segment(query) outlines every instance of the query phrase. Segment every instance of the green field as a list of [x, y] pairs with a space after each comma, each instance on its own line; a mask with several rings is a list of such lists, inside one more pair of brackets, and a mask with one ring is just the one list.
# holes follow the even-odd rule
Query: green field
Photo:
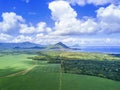
[[[32, 57], [31, 55], [23, 54], [20, 54], [16, 55], [4, 55], [1, 57], [0, 58], [0, 90], [59, 90], [60, 86], [59, 84], [60, 80], [59, 81], [60, 75], [60, 64], [50, 64], [46, 62], [48, 61], [36, 61], [29, 59], [26, 58], [28, 57]], [[61, 90], [120, 90], [120, 82], [115, 81], [103, 78], [91, 76], [83, 75], [72, 74], [64, 73], [62, 75], [62, 81]], [[31, 69], [26, 73], [22, 72], [23, 73], [19, 73], [17, 72], [25, 71], [29, 69], [30, 67]], [[16, 74], [12, 76], [6, 77], [6, 75], [13, 74], [15, 73], [17, 73], [19, 74]], [[33, 68], [31, 68], [33, 65], [37, 65]]]
[[32, 66], [35, 62], [35, 61], [28, 59], [26, 58], [30, 56], [35, 56], [33, 55], [21, 54], [13, 55], [9, 54], [11, 55], [4, 55], [0, 57], [0, 77], [4, 76], [17, 72], [24, 70]]

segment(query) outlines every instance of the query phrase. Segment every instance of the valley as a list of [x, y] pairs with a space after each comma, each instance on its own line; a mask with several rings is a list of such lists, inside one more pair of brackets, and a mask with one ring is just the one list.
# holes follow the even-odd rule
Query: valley
[[[74, 62], [72, 64], [71, 62], [74, 58], [74, 61], [78, 60], [83, 59], [86, 61], [86, 59], [93, 61], [97, 58], [99, 59], [96, 61], [104, 61], [104, 59], [109, 59], [113, 61], [119, 61], [119, 57], [116, 57], [108, 55], [103, 54], [87, 53], [69, 52], [61, 51], [39, 51], [25, 54], [20, 52], [16, 54], [11, 54], [11, 52], [14, 53], [16, 53], [14, 51], [10, 51], [10, 53], [5, 54], [1, 53], [2, 56], [0, 58], [0, 90], [39, 90], [37, 89], [44, 90], [60, 90], [61, 87], [61, 90], [88, 90], [89, 87], [89, 90], [119, 90], [120, 82], [118, 81], [105, 78], [98, 76], [84, 74], [80, 73], [76, 73], [76, 70], [74, 66]], [[61, 65], [61, 59], [62, 61], [62, 72], [61, 71], [60, 69]], [[62, 74], [61, 78], [60, 76], [60, 73], [63, 73]], [[71, 71], [74, 70], [74, 73]], [[60, 79], [61, 81], [61, 86], [60, 83]], [[68, 61], [69, 61], [70, 61], [69, 64]], [[87, 55], [88, 57], [85, 56]], [[82, 54], [82, 58], [81, 56]], [[101, 60], [100, 58], [101, 56]]]

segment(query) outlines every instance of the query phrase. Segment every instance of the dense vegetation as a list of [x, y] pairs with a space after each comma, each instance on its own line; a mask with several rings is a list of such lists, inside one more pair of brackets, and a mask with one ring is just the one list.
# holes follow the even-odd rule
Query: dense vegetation
[[104, 60], [111, 61], [120, 61], [120, 57], [110, 54], [112, 55], [109, 54], [97, 53], [96, 53], [82, 52], [62, 52], [62, 54], [60, 55], [63, 60], [89, 60], [102, 61], [106, 61]]
[[32, 57], [32, 59], [37, 60], [45, 60], [49, 62], [47, 63], [61, 63], [62, 60], [62, 64], [63, 72], [68, 73], [80, 74], [87, 75], [97, 76], [110, 79], [120, 81], [120, 58], [118, 54], [117, 56], [110, 54], [112, 55], [105, 54], [95, 53], [91, 53], [75, 52], [62, 52], [58, 51], [60, 52], [52, 51], [53, 52], [48, 51], [50, 52], [39, 52], [38, 56], [34, 57]]
[[106, 54], [92, 53], [78, 53], [66, 52], [68, 53], [63, 53], [62, 56], [63, 61], [62, 66], [64, 70], [64, 72], [71, 73], [81, 74], [85, 75], [89, 75], [102, 77], [114, 80], [120, 81], [120, 59], [119, 55], [115, 55], [111, 54], [111, 55]]
[[[59, 83], [60, 75], [59, 70], [60, 72], [60, 64], [57, 64], [47, 63], [47, 61], [44, 61], [38, 60], [37, 64], [38, 65], [26, 74], [22, 75], [23, 74], [14, 75], [16, 76], [6, 77], [0, 77], [0, 90], [59, 90], [60, 86]], [[61, 86], [62, 90], [97, 90], [120, 90], [120, 82], [112, 81], [114, 80], [105, 79], [97, 77], [90, 76], [84, 75], [80, 75], [65, 73], [63, 73], [62, 76], [62, 84]], [[8, 66], [12, 66], [16, 65], [18, 69], [19, 68], [27, 66], [30, 66], [26, 68], [28, 68], [36, 63], [33, 62], [35, 61], [30, 61], [32, 60], [25, 58], [31, 56], [31, 54], [29, 55], [5, 55], [2, 57], [0, 57], [0, 63], [3, 59], [1, 58], [4, 58], [5, 62], [2, 62], [2, 65], [4, 65], [0, 67], [5, 69], [7, 74], [8, 70], [6, 67]], [[15, 69], [10, 67], [9, 72]], [[22, 64], [18, 64], [21, 63], [26, 64], [23, 66]], [[9, 63], [6, 62], [9, 60]], [[51, 55], [54, 53], [50, 53]], [[47, 51], [46, 53], [48, 53]], [[11, 56], [11, 60], [10, 58]]]
[[116, 61], [98, 61], [82, 60], [67, 60], [63, 62], [62, 66], [64, 70], [64, 72], [69, 73], [81, 74], [85, 75], [89, 75], [102, 77], [115, 80], [120, 81], [120, 62]]
[[60, 63], [61, 61], [60, 53], [61, 55], [62, 51], [40, 51], [42, 52], [37, 52], [38, 55], [34, 57], [27, 57], [30, 59], [36, 60], [47, 61], [49, 63]]

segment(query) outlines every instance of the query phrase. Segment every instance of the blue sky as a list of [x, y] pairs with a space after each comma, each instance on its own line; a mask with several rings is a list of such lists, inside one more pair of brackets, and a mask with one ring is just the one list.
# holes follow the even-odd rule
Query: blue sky
[[69, 45], [79, 44], [80, 45], [120, 45], [120, 39], [119, 41], [120, 35], [120, 1], [118, 0], [0, 0], [0, 42], [23, 42], [27, 41], [42, 44], [53, 44], [61, 41], [62, 42]]

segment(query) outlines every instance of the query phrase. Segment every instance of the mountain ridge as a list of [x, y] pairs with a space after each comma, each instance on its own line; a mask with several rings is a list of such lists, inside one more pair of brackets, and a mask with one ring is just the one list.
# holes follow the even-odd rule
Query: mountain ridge
[[59, 50], [63, 49], [61, 50], [66, 49], [71, 49], [69, 47], [61, 42], [55, 43], [57, 44], [49, 45], [43, 45], [37, 44], [30, 42], [20, 42], [18, 43], [0, 43], [0, 49], [50, 49]]
[[3, 49], [15, 49], [22, 48], [20, 49], [24, 48], [28, 48], [37, 47], [42, 47], [42, 45], [29, 42], [20, 42], [18, 43], [0, 43], [0, 48]]
[[47, 46], [47, 49], [55, 49], [53, 50], [61, 49], [59, 50], [64, 49], [71, 49], [69, 47], [61, 42], [58, 42], [58, 43], [51, 45]]

